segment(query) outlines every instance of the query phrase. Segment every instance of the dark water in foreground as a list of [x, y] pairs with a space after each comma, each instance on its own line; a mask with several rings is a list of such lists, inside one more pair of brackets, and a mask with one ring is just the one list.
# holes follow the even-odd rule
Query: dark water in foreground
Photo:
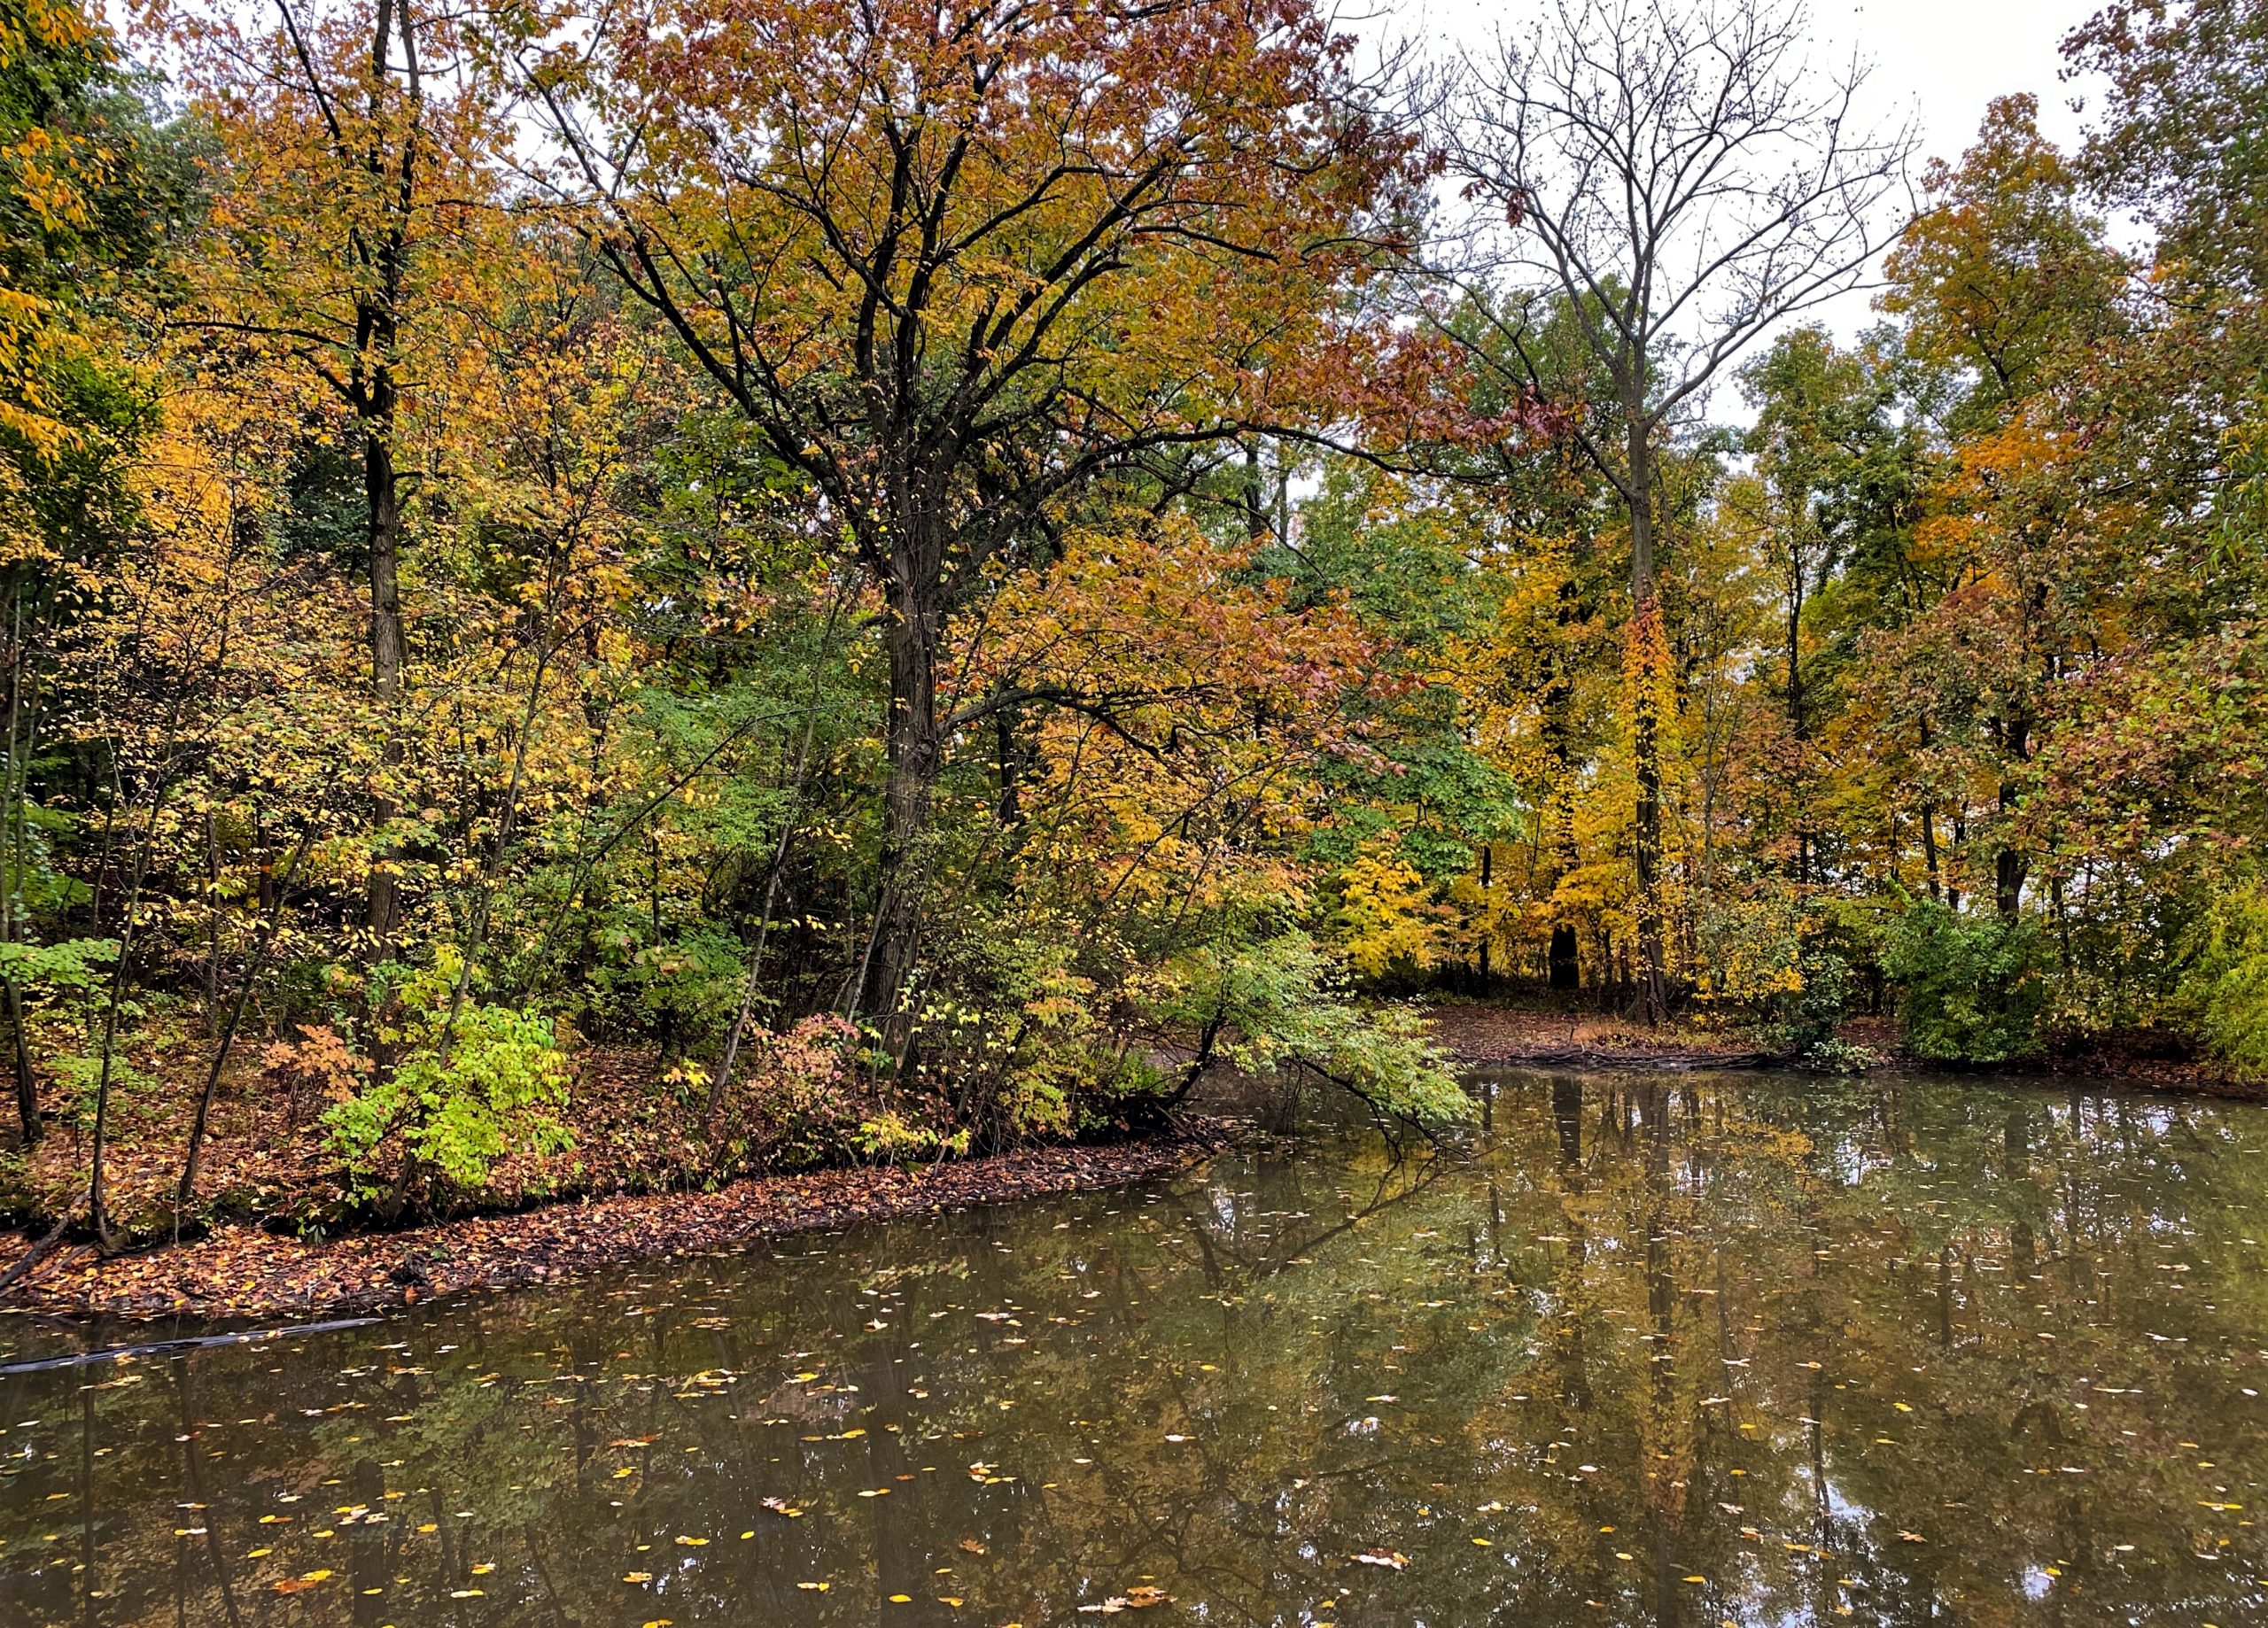
[[[1505, 1076], [1473, 1156], [1394, 1165], [1375, 1141], [1324, 1139], [1293, 1157], [1234, 1157], [1169, 1184], [889, 1226], [408, 1314], [377, 1326], [188, 1355], [0, 1376], [0, 1623], [304, 1624], [1076, 1624], [1130, 1609], [1140, 1624], [2116, 1624], [2253, 1625], [2268, 1621], [2260, 1516], [2268, 1390], [2268, 1109], [2011, 1089]], [[8, 1320], [0, 1344], [12, 1360], [66, 1349], [66, 1336]]]

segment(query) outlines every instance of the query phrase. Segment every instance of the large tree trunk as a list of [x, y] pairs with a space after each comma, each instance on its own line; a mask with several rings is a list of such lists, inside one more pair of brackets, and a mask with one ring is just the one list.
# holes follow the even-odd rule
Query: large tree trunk
[[880, 1019], [890, 1052], [902, 1062], [912, 1024], [903, 999], [915, 968], [930, 859], [928, 841], [942, 752], [935, 678], [944, 619], [932, 585], [918, 582], [891, 584], [892, 613], [889, 624], [890, 695], [886, 740], [888, 761], [879, 895], [874, 926], [855, 1003], [856, 1011]]

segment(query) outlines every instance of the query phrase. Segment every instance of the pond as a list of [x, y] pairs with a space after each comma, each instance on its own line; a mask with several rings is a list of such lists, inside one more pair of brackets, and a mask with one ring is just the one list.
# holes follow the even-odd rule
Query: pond
[[21, 1371], [22, 1363], [134, 1332], [1, 1323], [0, 1624], [1074, 1624], [1133, 1610], [1138, 1623], [1311, 1624], [2263, 1624], [2260, 1492], [2268, 1461], [2268, 1109], [1989, 1084], [1505, 1074], [1487, 1081], [1488, 1120], [1468, 1149], [1397, 1160], [1375, 1136], [1321, 1133], [1161, 1184], [888, 1225], [414, 1312], [368, 1325], [142, 1359]]

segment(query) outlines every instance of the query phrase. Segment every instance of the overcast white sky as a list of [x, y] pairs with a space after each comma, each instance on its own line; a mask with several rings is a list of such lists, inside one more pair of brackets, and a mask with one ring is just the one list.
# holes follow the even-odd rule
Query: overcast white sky
[[[1811, 0], [1811, 16], [1817, 40], [1813, 59], [1828, 68], [1846, 63], [1853, 47], [1874, 64], [1868, 87], [1880, 120], [1891, 124], [1910, 112], [1922, 139], [1916, 171], [1929, 157], [1955, 158], [1973, 139], [1987, 105], [1994, 97], [2025, 90], [2039, 96], [2044, 133], [2067, 146], [2078, 139], [2082, 121], [2070, 105], [2087, 87], [2061, 78], [2060, 40], [2099, 8], [2095, 0]], [[1357, 33], [1413, 41], [1436, 58], [1486, 46], [1500, 30], [1519, 32], [1544, 9], [1536, 0], [1367, 0], [1371, 19]], [[1876, 319], [1866, 293], [1845, 298], [1813, 314], [1846, 336]]]

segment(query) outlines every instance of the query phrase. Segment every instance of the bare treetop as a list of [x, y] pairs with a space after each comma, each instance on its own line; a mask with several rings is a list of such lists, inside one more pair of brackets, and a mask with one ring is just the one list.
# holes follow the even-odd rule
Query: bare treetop
[[1901, 190], [1912, 132], [1858, 128], [1852, 110], [1868, 70], [1856, 58], [1832, 72], [1814, 68], [1806, 54], [1808, 18], [1802, 6], [1725, 0], [1557, 0], [1545, 18], [1465, 63], [1444, 151], [1468, 198], [1488, 205], [1475, 220], [1468, 263], [1503, 280], [1565, 294], [1596, 312], [1590, 339], [1620, 393], [1652, 422], [1664, 421], [1762, 331], [1853, 286], [1904, 216], [1884, 206]]

